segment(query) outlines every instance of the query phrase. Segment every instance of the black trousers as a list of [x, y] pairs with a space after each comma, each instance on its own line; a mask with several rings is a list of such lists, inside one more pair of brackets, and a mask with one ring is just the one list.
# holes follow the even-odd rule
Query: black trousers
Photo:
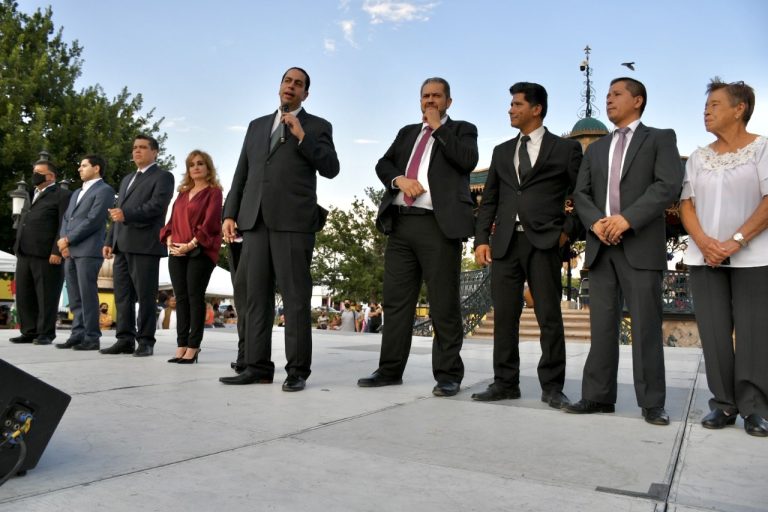
[[385, 253], [385, 263], [382, 304], [385, 316], [378, 373], [387, 377], [400, 378], [404, 371], [410, 352], [416, 305], [423, 278], [427, 285], [431, 316], [434, 328], [432, 356], [433, 377], [438, 381], [462, 382], [464, 374], [464, 366], [460, 354], [463, 341], [463, 325], [460, 307], [459, 278], [462, 245], [459, 239], [449, 239], [444, 236], [432, 214], [422, 215], [396, 215], [393, 220], [393, 230], [389, 236]]
[[768, 267], [733, 268], [721, 267], [691, 266], [691, 284], [695, 305], [696, 318], [703, 349], [708, 386], [713, 395], [709, 403], [711, 409], [719, 408], [733, 414], [738, 410], [744, 417], [755, 413], [768, 419]]
[[16, 299], [22, 335], [30, 337], [43, 337], [53, 340], [56, 335], [55, 331], [58, 305], [64, 280], [64, 265], [50, 265], [48, 257], [44, 258], [19, 254], [17, 260], [15, 276], [16, 282]]
[[228, 257], [230, 273], [233, 286], [235, 308], [237, 309], [238, 354], [237, 355], [236, 364], [241, 367], [246, 365], [245, 360], [245, 338], [244, 315], [240, 312], [245, 310], [246, 301], [245, 292], [238, 284], [236, 278], [236, 271], [238, 267], [242, 250], [242, 242], [228, 243]]
[[[154, 347], [157, 321], [156, 299], [158, 290], [159, 268], [159, 256], [120, 252], [114, 252], [113, 277], [117, 317], [116, 334], [117, 341], [132, 345], [136, 342]], [[139, 305], [138, 318], [136, 316], [135, 306], [137, 301]]]
[[631, 320], [633, 368], [634, 385], [637, 403], [641, 408], [664, 407], [666, 393], [662, 330], [662, 270], [635, 269], [628, 263], [622, 245], [601, 247], [598, 257], [589, 269], [590, 297], [591, 347], [584, 367], [582, 386], [583, 398], [603, 403], [615, 404], [617, 393], [617, 377], [619, 361], [619, 333], [623, 310], [623, 299], [627, 303]]
[[244, 232], [242, 254], [237, 268], [235, 290], [237, 294], [245, 296], [245, 308], [239, 310], [239, 315], [244, 315], [245, 352], [246, 364], [265, 376], [273, 376], [274, 364], [271, 359], [272, 332], [275, 312], [274, 294], [276, 284], [283, 298], [285, 321], [285, 346], [287, 361], [285, 369], [289, 375], [307, 378], [311, 372], [312, 347], [311, 328], [311, 306], [312, 283], [310, 267], [315, 240], [315, 233], [284, 232], [268, 230], [260, 217], [254, 229]]
[[215, 265], [207, 255], [202, 251], [195, 257], [185, 256], [169, 256], [168, 261], [170, 275], [176, 301], [177, 339], [177, 347], [199, 348], [203, 337], [205, 319], [206, 313], [205, 292]]
[[492, 265], [491, 286], [494, 309], [494, 345], [493, 360], [495, 384], [504, 388], [517, 387], [519, 383], [519, 326], [523, 303], [524, 284], [527, 279], [535, 305], [534, 311], [541, 331], [540, 341], [542, 353], [538, 366], [538, 377], [543, 390], [549, 392], [562, 390], [564, 384], [566, 358], [564, 329], [560, 305], [561, 293], [561, 260], [557, 247], [541, 250], [533, 246], [523, 232], [515, 231], [507, 254], [501, 258], [494, 258]]

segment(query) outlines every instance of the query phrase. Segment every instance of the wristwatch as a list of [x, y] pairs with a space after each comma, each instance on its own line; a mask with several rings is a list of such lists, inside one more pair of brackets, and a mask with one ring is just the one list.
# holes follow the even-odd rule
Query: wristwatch
[[748, 243], [744, 237], [742, 233], [738, 232], [733, 235], [732, 239], [739, 244], [742, 248], [746, 247]]

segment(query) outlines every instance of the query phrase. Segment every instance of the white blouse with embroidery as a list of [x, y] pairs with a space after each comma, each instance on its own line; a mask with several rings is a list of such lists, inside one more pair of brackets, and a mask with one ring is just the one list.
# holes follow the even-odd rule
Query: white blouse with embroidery
[[[692, 199], [699, 222], [705, 234], [720, 241], [726, 241], [732, 237], [757, 208], [763, 197], [768, 195], [768, 141], [766, 137], [758, 136], [753, 142], [735, 152], [718, 154], [708, 146], [696, 150], [687, 161], [681, 199]], [[731, 267], [755, 267], [768, 265], [768, 229], [749, 242], [747, 246], [731, 256]], [[685, 253], [685, 262], [690, 265], [705, 265], [704, 257], [691, 238]]]

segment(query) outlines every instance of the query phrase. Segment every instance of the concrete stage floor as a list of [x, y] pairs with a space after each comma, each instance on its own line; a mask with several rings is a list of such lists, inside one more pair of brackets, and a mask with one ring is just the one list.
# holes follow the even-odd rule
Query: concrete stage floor
[[[0, 358], [72, 395], [72, 401], [37, 468], [0, 486], [0, 511], [357, 511], [552, 511], [556, 512], [679, 511], [768, 511], [768, 440], [746, 436], [742, 420], [721, 431], [704, 430], [698, 422], [709, 408], [702, 356], [699, 349], [665, 348], [670, 427], [651, 426], [643, 422], [633, 394], [630, 347], [621, 347], [617, 413], [582, 416], [555, 411], [542, 403], [535, 369], [540, 353], [537, 342], [521, 343], [523, 398], [492, 403], [474, 403], [469, 397], [492, 381], [491, 342], [467, 341], [462, 352], [467, 374], [457, 397], [439, 398], [432, 396], [431, 339], [415, 337], [403, 386], [361, 389], [355, 381], [376, 369], [381, 335], [315, 331], [313, 372], [303, 393], [282, 393], [284, 356], [282, 328], [274, 329], [274, 359], [278, 368], [273, 385], [224, 386], [217, 377], [233, 374], [228, 365], [235, 358], [236, 338], [233, 329], [207, 329], [199, 364], [184, 366], [165, 363], [176, 347], [174, 333], [159, 331], [154, 357], [111, 356], [8, 342], [18, 331], [0, 331]], [[569, 343], [566, 393], [573, 401], [580, 398], [581, 371], [590, 345]], [[105, 332], [102, 347], [114, 342], [114, 332]], [[60, 331], [56, 342], [65, 341], [68, 332]]]

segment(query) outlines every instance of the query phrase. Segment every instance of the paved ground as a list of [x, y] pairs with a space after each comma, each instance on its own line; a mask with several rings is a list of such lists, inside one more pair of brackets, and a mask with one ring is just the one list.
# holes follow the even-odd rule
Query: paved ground
[[[0, 331], [0, 357], [72, 395], [72, 402], [36, 469], [0, 487], [0, 511], [331, 511], [591, 511], [737, 511], [768, 511], [768, 440], [745, 435], [742, 421], [723, 431], [705, 431], [698, 422], [707, 409], [708, 394], [699, 349], [666, 348], [668, 405], [673, 422], [669, 427], [650, 426], [641, 419], [633, 397], [630, 347], [621, 347], [620, 388], [616, 414], [577, 416], [552, 410], [540, 402], [536, 370], [538, 343], [521, 344], [523, 399], [489, 403], [471, 402], [470, 393], [484, 389], [492, 377], [490, 342], [468, 341], [462, 353], [467, 369], [461, 393], [451, 399], [432, 397], [430, 339], [415, 338], [403, 385], [361, 390], [354, 382], [376, 368], [380, 336], [316, 332], [313, 372], [303, 393], [284, 393], [279, 387], [286, 374], [280, 369], [273, 385], [223, 386], [216, 379], [228, 374], [236, 350], [233, 330], [207, 330], [199, 365], [182, 366], [166, 364], [175, 347], [174, 336], [160, 334], [155, 356], [143, 359], [58, 350], [50, 346], [14, 345], [7, 341], [16, 331]], [[581, 371], [589, 346], [569, 343], [567, 395], [579, 399]], [[282, 329], [274, 330], [276, 364], [284, 365]], [[104, 345], [114, 342], [113, 333], [106, 333]]]

